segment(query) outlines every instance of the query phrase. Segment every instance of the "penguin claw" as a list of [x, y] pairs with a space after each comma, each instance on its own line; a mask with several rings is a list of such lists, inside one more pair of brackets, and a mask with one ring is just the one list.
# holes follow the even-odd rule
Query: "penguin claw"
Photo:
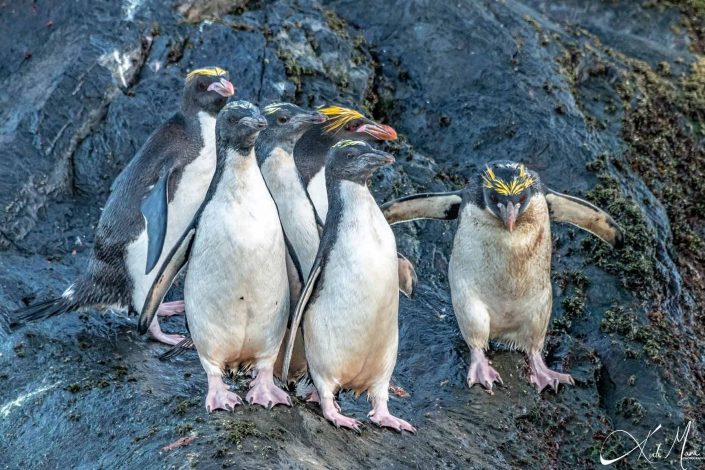
[[485, 388], [485, 392], [490, 395], [494, 395], [494, 391], [492, 390], [494, 382], [504, 385], [500, 375], [490, 364], [480, 349], [474, 348], [471, 353], [471, 363], [469, 367], [466, 382], [471, 389], [474, 384], [480, 384]]
[[206, 398], [206, 409], [209, 414], [219, 409], [231, 412], [235, 410], [235, 406], [242, 405], [242, 399], [236, 394], [227, 390], [220, 390], [213, 392], [209, 391], [209, 392]]
[[554, 389], [554, 393], [558, 393], [559, 384], [563, 383], [564, 384], [575, 385], [575, 382], [571, 375], [557, 372], [550, 369], [546, 366], [540, 353], [535, 353], [530, 356], [529, 361], [531, 369], [530, 379], [530, 383], [535, 385], [538, 393], [540, 393], [547, 387]]
[[[493, 384], [492, 382], [488, 380], [482, 385], [486, 388], [485, 389], [484, 391], [488, 394], [492, 396], [494, 395], [494, 391], [492, 389]], [[472, 387], [472, 384], [469, 386]]]
[[371, 417], [371, 421], [380, 427], [387, 427], [395, 430], [401, 433], [404, 431], [406, 431], [416, 435], [416, 430], [411, 424], [404, 420], [396, 417], [388, 413], [381, 413], [375, 416], [374, 412], [372, 412], [368, 415]]
[[331, 398], [324, 398], [321, 402], [321, 407], [323, 415], [325, 418], [338, 428], [343, 427], [351, 429], [355, 431], [360, 435], [361, 431], [359, 427], [362, 423], [356, 419], [345, 416], [340, 413], [340, 408], [335, 400]]
[[292, 406], [291, 400], [288, 394], [283, 390], [277, 387], [273, 383], [269, 384], [265, 382], [256, 382], [256, 378], [254, 383], [248, 393], [246, 399], [250, 405], [260, 405], [267, 409], [271, 409], [275, 406], [280, 404], [287, 406]]
[[340, 415], [340, 418], [333, 420], [332, 422], [338, 430], [342, 427], [350, 429], [354, 431], [358, 434], [362, 432], [360, 427], [362, 423], [356, 419], [345, 417], [347, 416]]

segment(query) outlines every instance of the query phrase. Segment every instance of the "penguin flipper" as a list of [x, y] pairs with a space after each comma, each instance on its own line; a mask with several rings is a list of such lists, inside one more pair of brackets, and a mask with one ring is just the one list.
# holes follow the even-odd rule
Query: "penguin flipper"
[[142, 334], [146, 333], [163, 299], [179, 272], [187, 262], [189, 257], [192, 244], [196, 231], [196, 226], [194, 221], [191, 225], [185, 232], [168, 255], [161, 267], [159, 272], [152, 285], [143, 305], [138, 322], [138, 332]]
[[144, 199], [141, 205], [141, 211], [145, 221], [148, 241], [148, 248], [145, 275], [150, 273], [160, 258], [164, 243], [167, 227], [168, 211], [169, 189], [169, 181], [173, 171], [169, 171], [164, 174], [162, 174], [157, 182]]
[[281, 378], [282, 382], [287, 383], [288, 378], [289, 368], [291, 361], [297, 332], [299, 327], [309, 300], [314, 290], [323, 268], [322, 257], [319, 253], [316, 259], [306, 284], [303, 289], [296, 306], [293, 317], [291, 321], [290, 333], [288, 337], [283, 361]]
[[413, 263], [412, 263], [404, 256], [400, 253], [397, 253], [398, 257], [399, 290], [408, 298], [411, 298], [414, 292], [418, 280]]
[[571, 224], [591, 233], [615, 248], [623, 247], [624, 239], [623, 230], [609, 214], [590, 203], [582, 199], [557, 192], [545, 187], [544, 191], [549, 210], [551, 220]]
[[421, 219], [428, 219], [451, 220], [457, 219], [462, 201], [462, 189], [461, 191], [434, 193], [421, 193], [403, 197], [386, 203], [380, 207], [387, 221], [392, 225], [398, 223], [411, 221]]

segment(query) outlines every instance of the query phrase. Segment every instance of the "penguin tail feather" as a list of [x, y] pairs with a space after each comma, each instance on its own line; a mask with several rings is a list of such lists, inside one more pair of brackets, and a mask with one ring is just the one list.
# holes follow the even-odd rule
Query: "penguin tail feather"
[[10, 327], [14, 327], [22, 325], [26, 323], [46, 319], [78, 309], [79, 306], [75, 304], [73, 300], [62, 296], [21, 308], [9, 314], [9, 319]]
[[160, 361], [168, 361], [177, 357], [194, 348], [194, 344], [192, 339], [187, 337], [178, 343], [162, 354], [158, 357]]

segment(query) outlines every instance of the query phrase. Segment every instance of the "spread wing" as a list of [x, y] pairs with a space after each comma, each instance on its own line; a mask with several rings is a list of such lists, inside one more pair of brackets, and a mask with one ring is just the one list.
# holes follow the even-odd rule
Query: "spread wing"
[[623, 230], [614, 220], [611, 216], [602, 210], [588, 202], [579, 198], [559, 193], [548, 188], [545, 188], [545, 196], [549, 209], [551, 221], [569, 223], [589, 232], [616, 248], [623, 246]]
[[392, 225], [398, 223], [422, 219], [452, 220], [457, 218], [462, 201], [462, 191], [453, 191], [455, 192], [435, 193], [424, 193], [411, 195], [386, 203], [381, 206], [382, 211], [387, 221]]

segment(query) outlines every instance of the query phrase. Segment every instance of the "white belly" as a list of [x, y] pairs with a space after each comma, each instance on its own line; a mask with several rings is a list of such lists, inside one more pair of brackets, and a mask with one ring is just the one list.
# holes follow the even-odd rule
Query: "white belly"
[[328, 201], [325, 177], [325, 167], [322, 167], [309, 182], [307, 189], [310, 198], [313, 203], [319, 217], [324, 224], [328, 210]]
[[224, 368], [246, 363], [255, 365], [263, 361], [274, 362], [285, 331], [289, 308], [289, 293], [285, 257], [285, 245], [276, 207], [266, 187], [252, 155], [251, 166], [234, 172], [226, 169], [217, 192], [204, 210], [193, 245], [185, 286], [185, 305], [192, 337], [201, 358]]
[[321, 289], [305, 313], [304, 329], [306, 352], [310, 365], [323, 378], [346, 388], [362, 389], [379, 380], [388, 380], [395, 364], [398, 341], [398, 274], [395, 239], [390, 228], [367, 189], [353, 183], [343, 182], [343, 197], [349, 198], [340, 223], [338, 238], [329, 256], [323, 272]]
[[216, 159], [215, 138], [215, 119], [204, 113], [200, 113], [199, 118], [201, 122], [202, 136], [204, 146], [196, 159], [185, 167], [173, 198], [168, 207], [167, 228], [162, 252], [156, 265], [149, 274], [145, 275], [148, 246], [147, 233], [145, 229], [126, 249], [126, 264], [133, 283], [132, 301], [135, 309], [140, 311], [151, 287], [166, 257], [192, 220], [194, 216], [204, 199], [215, 170]]
[[278, 209], [282, 226], [300, 264], [304, 277], [308, 276], [318, 251], [319, 237], [314, 211], [307, 196], [294, 161], [294, 156], [277, 147], [262, 165], [262, 173]]
[[[551, 292], [550, 275], [551, 245], [550, 224], [547, 213], [537, 223], [530, 225], [520, 225], [510, 234], [499, 220], [473, 205], [466, 205], [455, 238], [449, 266], [449, 281], [455, 313], [462, 328], [464, 322], [470, 323], [468, 316], [477, 314], [476, 305], [480, 303], [489, 315], [490, 338], [502, 337], [521, 346], [528, 341], [528, 337], [543, 329], [551, 310]], [[547, 210], [543, 199], [538, 197], [534, 205], [526, 210], [538, 213]]]

